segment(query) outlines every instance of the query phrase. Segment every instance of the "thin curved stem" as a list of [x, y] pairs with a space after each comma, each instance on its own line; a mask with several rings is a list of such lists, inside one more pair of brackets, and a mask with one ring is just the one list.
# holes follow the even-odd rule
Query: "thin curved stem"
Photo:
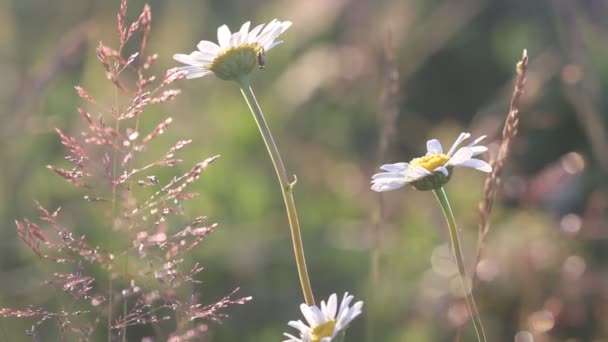
[[306, 265], [301, 235], [293, 193], [293, 188], [296, 180], [290, 182], [283, 162], [265, 119], [262, 111], [256, 99], [252, 89], [246, 76], [238, 80], [240, 85], [241, 91], [253, 115], [263, 139], [271, 159], [278, 178], [286, 209], [289, 223], [293, 247], [295, 255], [296, 263], [304, 298], [307, 305], [311, 306], [315, 304], [313, 293], [311, 287]]
[[439, 203], [447, 222], [449, 230], [453, 253], [456, 261], [461, 282], [466, 295], [465, 296], [466, 303], [479, 341], [483, 342], [487, 341], [480, 316], [470, 287], [467, 283], [466, 278], [465, 266], [456, 224], [454, 216], [450, 206], [448, 198], [443, 187], [442, 187], [433, 191]]

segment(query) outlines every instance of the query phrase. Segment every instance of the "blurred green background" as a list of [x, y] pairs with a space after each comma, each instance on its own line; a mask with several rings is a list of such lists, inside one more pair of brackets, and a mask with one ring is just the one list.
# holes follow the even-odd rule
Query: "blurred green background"
[[[607, 124], [608, 101], [603, 95], [608, 84], [608, 1], [444, 0], [381, 0], [235, 1], [151, 0], [152, 30], [148, 50], [160, 56], [152, 71], [159, 76], [177, 64], [171, 54], [191, 52], [200, 39], [216, 40], [216, 27], [227, 23], [233, 30], [249, 19], [255, 24], [276, 18], [293, 21], [294, 25], [280, 38], [286, 42], [266, 55], [266, 69], [252, 73], [252, 83], [290, 172], [297, 174], [296, 196], [311, 279], [317, 300], [346, 291], [367, 302], [363, 314], [348, 331], [348, 341], [452, 341], [466, 309], [451, 285], [454, 280], [445, 269], [447, 228], [431, 194], [408, 189], [385, 194], [381, 226], [375, 227], [380, 197], [369, 189], [369, 180], [381, 162], [407, 161], [425, 151], [425, 140], [436, 137], [449, 147], [460, 131], [489, 135], [488, 144], [493, 152], [508, 110], [515, 65], [525, 47], [530, 55], [529, 73], [521, 108], [520, 132], [513, 149], [494, 211], [488, 245], [477, 271], [482, 280], [475, 293], [490, 341], [608, 341]], [[100, 244], [112, 244], [103, 215], [82, 198], [83, 194], [46, 169], [46, 164], [63, 164], [64, 149], [54, 131], [56, 126], [76, 136], [84, 125], [75, 108], [83, 104], [72, 88], [79, 83], [102, 102], [112, 101], [114, 90], [94, 54], [98, 41], [117, 46], [116, 17], [120, 1], [66, 0], [1, 0], [0, 5], [0, 165], [0, 307], [23, 308], [29, 304], [60, 309], [68, 304], [53, 300], [57, 290], [41, 284], [54, 267], [36, 258], [18, 238], [13, 220], [37, 216], [35, 200], [50, 208], [63, 207], [63, 223]], [[188, 214], [207, 216], [220, 227], [196, 250], [194, 258], [207, 268], [200, 274], [202, 301], [212, 303], [239, 286], [241, 295], [254, 297], [250, 303], [225, 309], [229, 316], [221, 325], [209, 323], [208, 341], [278, 341], [289, 320], [302, 318], [298, 307], [302, 301], [284, 209], [273, 170], [259, 134], [236, 85], [212, 76], [176, 84], [184, 92], [174, 101], [151, 109], [141, 124], [149, 128], [170, 114], [175, 124], [152, 146], [162, 153], [178, 139], [193, 138], [193, 143], [180, 154], [184, 162], [179, 168], [157, 173], [164, 182], [208, 156], [222, 154], [194, 186], [201, 195], [186, 205]], [[474, 257], [478, 218], [476, 207], [481, 198], [484, 174], [459, 169], [447, 187], [465, 244], [465, 256]], [[383, 117], [389, 111], [383, 98], [394, 67], [399, 72], [396, 131], [383, 160], [377, 155]], [[32, 320], [2, 319], [8, 341], [27, 341]], [[377, 281], [368, 281], [371, 249], [379, 248], [379, 273]], [[136, 20], [145, 1], [130, 0], [129, 20]], [[150, 331], [133, 329], [128, 340], [138, 341]], [[395, 66], [386, 55], [387, 40], [394, 46]], [[461, 340], [475, 340], [469, 324]], [[54, 341], [52, 327], [41, 341]], [[92, 338], [102, 341], [103, 331]]]

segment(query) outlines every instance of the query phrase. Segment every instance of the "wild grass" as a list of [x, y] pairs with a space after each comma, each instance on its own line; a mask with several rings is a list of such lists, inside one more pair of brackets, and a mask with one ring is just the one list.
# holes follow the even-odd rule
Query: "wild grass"
[[[113, 103], [108, 105], [81, 86], [75, 86], [76, 93], [85, 102], [76, 110], [84, 121], [84, 130], [73, 135], [60, 128], [55, 130], [66, 151], [65, 163], [46, 167], [80, 190], [83, 201], [87, 201], [93, 210], [105, 217], [102, 235], [108, 236], [105, 246], [91, 243], [87, 234], [76, 233], [87, 229], [75, 229], [63, 223], [61, 218], [76, 213], [64, 212], [59, 208], [48, 209], [42, 204], [37, 204], [41, 216], [36, 220], [24, 218], [15, 222], [19, 237], [38, 258], [40, 263], [52, 264], [53, 271], [43, 285], [54, 287], [63, 309], [56, 311], [30, 306], [0, 309], [0, 316], [32, 319], [33, 323], [27, 334], [35, 341], [46, 340], [39, 331], [46, 324], [56, 324], [60, 341], [94, 341], [105, 335], [106, 341], [131, 340], [143, 330], [130, 333], [132, 327], [142, 327], [150, 337], [172, 341], [188, 341], [206, 334], [208, 322], [220, 322], [227, 316], [226, 309], [229, 305], [246, 303], [251, 297], [237, 297], [237, 287], [218, 300], [200, 295], [199, 285], [204, 267], [189, 256], [193, 250], [203, 248], [203, 242], [218, 226], [203, 215], [188, 217], [185, 209], [186, 203], [198, 196], [191, 190], [192, 186], [219, 156], [211, 156], [194, 163], [186, 173], [176, 173], [187, 161], [180, 159], [180, 152], [191, 143], [190, 139], [175, 141], [163, 154], [151, 157], [146, 153], [151, 143], [160, 140], [175, 120], [169, 116], [162, 118], [146, 115], [149, 108], [175, 99], [181, 91], [173, 86], [175, 81], [182, 78], [185, 73], [170, 69], [158, 78], [152, 74], [158, 54], [147, 54], [146, 48], [150, 39], [152, 18], [150, 7], [146, 4], [135, 22], [127, 23], [128, 0], [122, 0], [118, 16], [119, 47], [115, 49], [101, 42], [96, 49], [96, 55], [110, 86], [115, 92]], [[135, 40], [136, 51], [128, 51], [127, 44]], [[155, 175], [162, 170], [163, 175], [174, 173], [170, 178]], [[144, 120], [153, 130], [142, 130]]]

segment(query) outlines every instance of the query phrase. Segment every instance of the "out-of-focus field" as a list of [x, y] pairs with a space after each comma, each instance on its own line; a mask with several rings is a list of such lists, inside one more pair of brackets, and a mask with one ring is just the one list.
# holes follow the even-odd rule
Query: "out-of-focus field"
[[[285, 42], [267, 54], [265, 70], [254, 70], [251, 80], [290, 172], [298, 177], [295, 192], [313, 289], [318, 299], [346, 291], [365, 301], [364, 313], [348, 330], [347, 341], [452, 341], [467, 309], [454, 292], [454, 279], [446, 269], [447, 229], [432, 194], [408, 189], [384, 194], [383, 223], [377, 228], [378, 195], [369, 189], [370, 178], [381, 162], [406, 161], [425, 152], [425, 140], [438, 137], [448, 147], [461, 131], [488, 135], [487, 144], [495, 152], [513, 88], [514, 66], [525, 47], [530, 57], [526, 89], [521, 104], [520, 132], [507, 165], [493, 213], [488, 244], [477, 270], [481, 281], [474, 291], [490, 341], [608, 341], [608, 153], [606, 88], [608, 84], [608, 1], [379, 0], [239, 1], [152, 0], [152, 31], [147, 50], [159, 54], [155, 75], [179, 64], [170, 58], [175, 52], [189, 53], [201, 39], [216, 40], [216, 27], [227, 23], [233, 30], [249, 19], [255, 24], [277, 18], [295, 23], [281, 38]], [[54, 130], [55, 126], [75, 135], [84, 125], [76, 109], [82, 102], [72, 86], [81, 84], [101, 102], [111, 105], [116, 95], [94, 53], [99, 40], [111, 45], [117, 43], [116, 16], [120, 1], [66, 0], [1, 0], [0, 5], [0, 217], [0, 307], [44, 306], [65, 310], [70, 304], [56, 300], [55, 290], [42, 284], [54, 268], [34, 256], [18, 237], [13, 220], [37, 216], [35, 200], [50, 208], [62, 207], [64, 224], [95, 242], [108, 243], [107, 220], [82, 198], [83, 194], [46, 169], [47, 164], [63, 164], [64, 150]], [[287, 321], [302, 318], [298, 308], [302, 301], [284, 209], [272, 166], [258, 132], [236, 84], [211, 77], [175, 83], [183, 92], [176, 100], [152, 109], [147, 128], [170, 113], [175, 124], [151, 147], [150, 154], [160, 154], [181, 138], [194, 140], [180, 156], [186, 164], [170, 171], [159, 170], [156, 176], [166, 180], [204, 158], [218, 154], [222, 157], [208, 168], [193, 189], [201, 194], [185, 206], [186, 213], [206, 216], [220, 227], [196, 249], [194, 259], [205, 266], [197, 289], [212, 303], [239, 286], [241, 295], [254, 297], [249, 304], [229, 307], [223, 324], [209, 323], [208, 339], [215, 341], [276, 341], [288, 330]], [[479, 217], [477, 212], [485, 174], [459, 169], [446, 187], [463, 237], [465, 255], [470, 264], [475, 254]], [[378, 146], [387, 105], [382, 100], [394, 67], [398, 72], [399, 95], [395, 134], [383, 161], [379, 161]], [[27, 341], [32, 320], [1, 319], [7, 341]], [[370, 282], [370, 252], [379, 247], [379, 277]], [[139, 341], [153, 330], [132, 328], [128, 340]], [[134, 20], [145, 2], [131, 0], [129, 18]], [[475, 334], [468, 323], [461, 340], [473, 341]], [[387, 57], [387, 40], [393, 45], [395, 65]], [[49, 336], [56, 334], [56, 327], [47, 327]], [[92, 338], [101, 341], [104, 330]]]

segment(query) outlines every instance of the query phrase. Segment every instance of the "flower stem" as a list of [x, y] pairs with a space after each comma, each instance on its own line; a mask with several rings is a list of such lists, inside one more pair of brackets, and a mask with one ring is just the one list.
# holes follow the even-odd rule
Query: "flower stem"
[[439, 203], [447, 222], [449, 230], [453, 253], [457, 264], [458, 270], [464, 291], [466, 293], [465, 298], [479, 342], [486, 342], [486, 337], [478, 310], [470, 287], [467, 283], [463, 257], [454, 216], [450, 206], [448, 198], [444, 189], [441, 187], [433, 191]]
[[290, 228], [293, 247], [295, 255], [296, 263], [304, 298], [307, 305], [311, 306], [315, 304], [313, 293], [311, 287], [306, 265], [301, 235], [293, 193], [293, 187], [296, 181], [290, 182], [284, 165], [269, 128], [266, 122], [262, 111], [256, 99], [247, 77], [245, 76], [238, 80], [244, 98], [250, 108], [263, 139], [273, 164], [281, 189], [287, 213]]

